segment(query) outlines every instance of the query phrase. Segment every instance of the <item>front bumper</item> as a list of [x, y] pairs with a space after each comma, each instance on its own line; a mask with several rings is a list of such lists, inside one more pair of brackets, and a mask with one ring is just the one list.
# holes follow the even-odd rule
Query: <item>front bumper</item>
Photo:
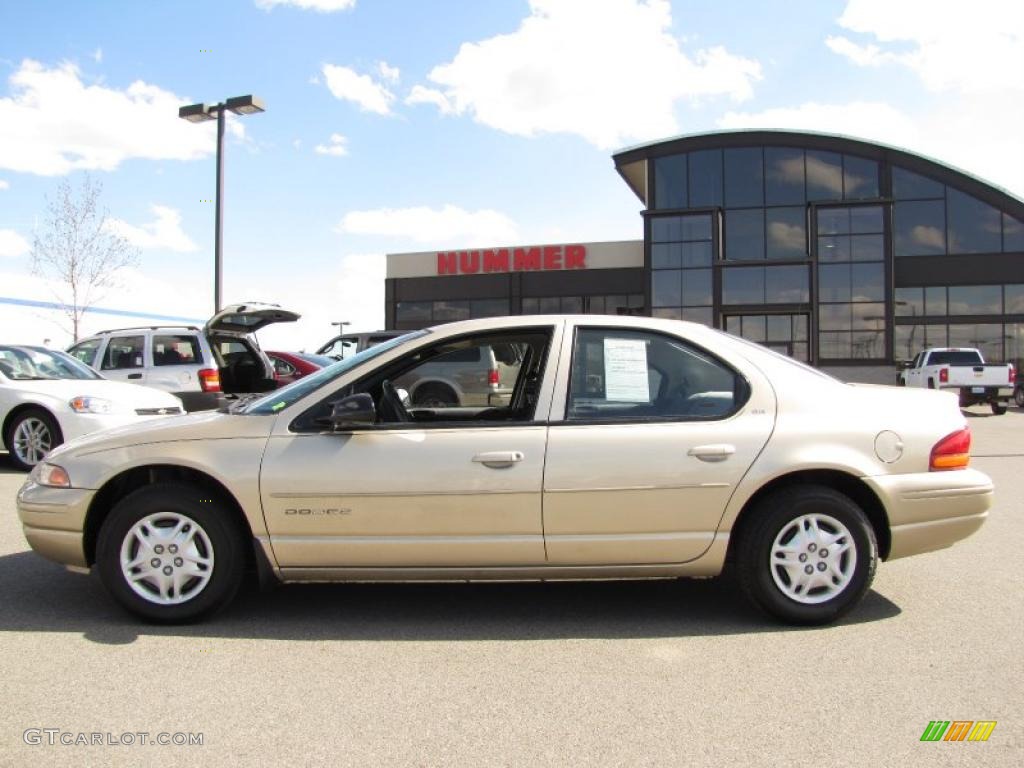
[[17, 507], [26, 540], [34, 551], [46, 558], [68, 566], [88, 567], [83, 537], [85, 519], [95, 491], [84, 489], [67, 489], [42, 486], [29, 479], [17, 493]]
[[985, 521], [994, 498], [994, 487], [989, 477], [975, 469], [866, 477], [864, 481], [874, 490], [885, 507], [888, 515], [891, 533], [890, 560], [945, 548], [977, 531]]

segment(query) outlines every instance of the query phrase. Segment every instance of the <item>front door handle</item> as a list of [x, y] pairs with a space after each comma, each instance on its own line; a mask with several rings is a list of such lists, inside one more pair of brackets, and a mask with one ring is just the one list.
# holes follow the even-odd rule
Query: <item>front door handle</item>
[[710, 444], [708, 445], [695, 446], [688, 451], [688, 455], [693, 456], [703, 461], [710, 462], [716, 462], [723, 461], [735, 454], [736, 450], [735, 446], [728, 444]]
[[141, 379], [143, 374], [139, 373], [134, 373], [132, 374], [128, 374], [127, 377], [129, 379]]
[[507, 468], [524, 459], [524, 454], [519, 451], [497, 451], [481, 453], [476, 455], [472, 458], [473, 462], [480, 463], [490, 468]]

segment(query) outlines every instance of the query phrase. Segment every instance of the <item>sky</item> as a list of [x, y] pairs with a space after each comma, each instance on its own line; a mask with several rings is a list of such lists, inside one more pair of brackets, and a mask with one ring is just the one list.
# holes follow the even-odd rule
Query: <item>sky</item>
[[[633, 144], [684, 134], [743, 128], [781, 128], [836, 133], [895, 145], [957, 167], [1024, 198], [1024, 3], [1019, 0], [792, 0], [786, 3], [719, 0], [430, 0], [126, 0], [0, 0], [0, 298], [52, 302], [55, 288], [31, 274], [31, 240], [62, 179], [78, 185], [87, 172], [100, 184], [111, 228], [140, 249], [140, 259], [97, 304], [105, 308], [203, 320], [212, 313], [215, 161], [214, 123], [192, 124], [177, 118], [178, 106], [252, 93], [266, 101], [266, 113], [230, 119], [225, 149], [224, 301], [269, 301], [303, 313], [300, 321], [260, 332], [265, 348], [313, 350], [332, 335], [331, 322], [349, 321], [354, 331], [384, 326], [384, 253], [533, 243], [641, 239], [641, 204], [614, 170], [611, 154]], [[4, 341], [38, 342], [43, 334], [60, 342], [61, 331], [38, 325], [39, 313], [23, 306], [0, 334]], [[116, 327], [124, 318], [90, 316], [86, 327]]]

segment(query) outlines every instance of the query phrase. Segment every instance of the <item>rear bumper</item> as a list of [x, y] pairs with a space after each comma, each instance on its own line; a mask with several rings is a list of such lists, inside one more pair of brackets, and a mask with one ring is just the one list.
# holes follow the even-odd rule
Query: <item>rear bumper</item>
[[863, 478], [881, 500], [888, 514], [891, 536], [891, 543], [888, 560], [945, 548], [977, 531], [983, 525], [993, 501], [994, 487], [987, 475], [972, 469], [953, 471], [867, 477]]

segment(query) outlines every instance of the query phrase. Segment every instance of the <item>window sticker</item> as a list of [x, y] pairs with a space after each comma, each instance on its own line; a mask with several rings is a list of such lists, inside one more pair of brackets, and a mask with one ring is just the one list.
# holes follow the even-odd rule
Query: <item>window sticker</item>
[[610, 401], [650, 403], [650, 399], [646, 347], [645, 340], [604, 338], [605, 398]]

